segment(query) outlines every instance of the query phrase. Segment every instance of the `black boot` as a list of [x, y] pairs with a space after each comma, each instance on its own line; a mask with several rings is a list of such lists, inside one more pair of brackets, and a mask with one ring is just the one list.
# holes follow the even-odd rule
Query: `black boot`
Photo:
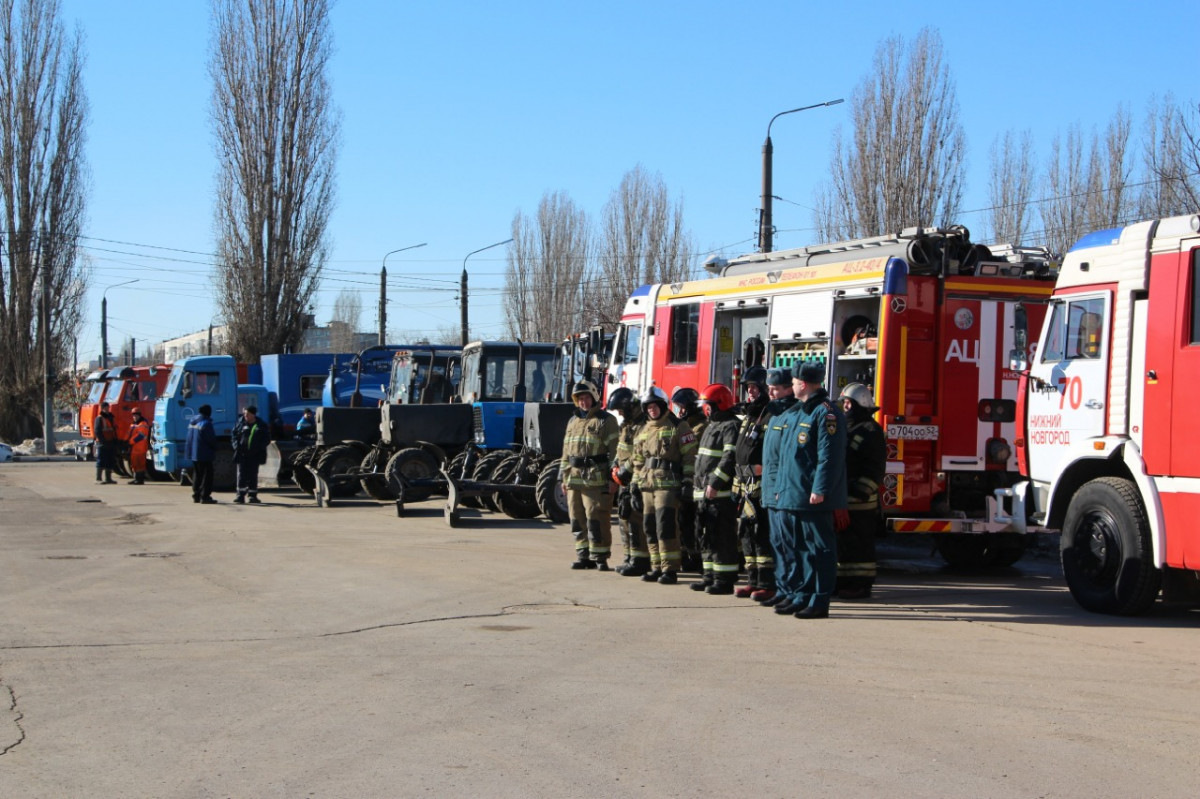
[[642, 576], [643, 581], [650, 582], [657, 582], [663, 573], [660, 569], [655, 568], [644, 573]]
[[574, 570], [584, 570], [597, 568], [597, 564], [585, 556], [585, 557], [574, 562], [570, 567]]
[[642, 577], [650, 571], [650, 562], [648, 558], [642, 557], [634, 557], [628, 565], [622, 569], [617, 569], [622, 576], [635, 577]]
[[606, 559], [600, 559], [595, 561], [596, 567], [599, 571], [604, 572], [611, 571], [611, 570]]
[[701, 580], [691, 584], [690, 589], [696, 591], [706, 591], [709, 587], [713, 585], [714, 577], [711, 571], [705, 571], [702, 576]]
[[706, 590], [707, 593], [713, 595], [732, 595], [734, 592], [734, 583], [726, 581], [714, 581]]

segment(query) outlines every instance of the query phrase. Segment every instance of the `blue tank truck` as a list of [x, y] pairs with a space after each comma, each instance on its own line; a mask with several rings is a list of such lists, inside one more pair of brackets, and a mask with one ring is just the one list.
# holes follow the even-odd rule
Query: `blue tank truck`
[[275, 354], [263, 356], [261, 364], [239, 364], [230, 356], [195, 356], [181, 359], [173, 364], [166, 385], [155, 404], [151, 449], [155, 468], [180, 480], [192, 463], [182, 456], [188, 427], [201, 405], [209, 405], [219, 444], [214, 467], [214, 487], [227, 489], [233, 485], [234, 473], [230, 435], [243, 407], [253, 404], [270, 426], [273, 440], [262, 473], [264, 486], [290, 480], [291, 456], [306, 443], [294, 437], [295, 426], [304, 409], [317, 401], [334, 354]]

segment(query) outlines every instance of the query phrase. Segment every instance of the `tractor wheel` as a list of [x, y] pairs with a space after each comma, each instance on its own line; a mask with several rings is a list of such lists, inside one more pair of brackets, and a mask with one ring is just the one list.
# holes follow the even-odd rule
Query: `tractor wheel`
[[[407, 481], [437, 477], [439, 473], [439, 463], [435, 457], [421, 448], [411, 447], [399, 451], [388, 460], [386, 470], [389, 487], [399, 498], [403, 479]], [[404, 503], [424, 501], [432, 494], [432, 489], [428, 487], [406, 486], [403, 491]]]
[[[448, 468], [448, 472], [453, 479], [460, 481], [470, 479], [480, 454], [473, 447], [469, 446], [452, 459]], [[459, 503], [462, 506], [481, 510], [483, 506], [477, 497], [462, 497]]]
[[386, 452], [377, 446], [371, 448], [361, 462], [360, 467], [363, 472], [370, 472], [359, 481], [363, 489], [371, 498], [384, 502], [396, 501], [398, 494], [389, 481], [386, 470], [387, 462]]
[[1114, 477], [1102, 477], [1084, 484], [1072, 499], [1068, 507], [1060, 539], [1060, 555], [1065, 579], [1072, 595], [1081, 606], [1090, 611], [1118, 615], [1138, 615], [1150, 609], [1157, 598], [1162, 574], [1154, 565], [1148, 517], [1132, 481]]
[[317, 462], [317, 468], [323, 477], [330, 482], [331, 497], [340, 498], [352, 497], [359, 493], [359, 481], [341, 480], [334, 482], [333, 478], [357, 471], [365, 453], [360, 447], [350, 444], [340, 444], [326, 449]]
[[[495, 469], [508, 457], [513, 453], [503, 450], [486, 453], [480, 458], [471, 476], [471, 480], [478, 482], [492, 482]], [[479, 497], [483, 507], [501, 513], [500, 507], [495, 502], [493, 494], [486, 494]]]
[[[505, 490], [494, 493], [493, 500], [503, 513], [514, 519], [534, 519], [541, 513], [534, 491]], [[525, 486], [534, 486], [536, 481], [536, 472], [531, 473], [527, 468], [522, 467], [522, 456], [514, 453], [501, 462], [493, 472], [493, 482], [499, 482]]]
[[559, 462], [555, 460], [544, 468], [538, 476], [535, 493], [538, 505], [544, 515], [553, 522], [557, 524], [569, 524], [570, 518], [565, 492], [559, 480]]
[[319, 456], [319, 448], [316, 444], [297, 451], [292, 460], [292, 479], [296, 486], [306, 494], [311, 495], [315, 488], [315, 480], [307, 468]]

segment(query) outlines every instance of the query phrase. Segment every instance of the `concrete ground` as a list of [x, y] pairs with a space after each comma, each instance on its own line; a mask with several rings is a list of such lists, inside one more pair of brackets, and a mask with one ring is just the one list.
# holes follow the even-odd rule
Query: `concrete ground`
[[1197, 612], [1162, 609], [1134, 621], [1086, 614], [1073, 603], [1049, 554], [984, 577], [943, 571], [920, 540], [889, 541], [874, 601], [834, 604], [832, 619], [807, 621], [778, 616], [749, 601], [568, 568], [574, 552], [566, 527], [479, 514], [450, 530], [435, 501], [414, 505], [402, 521], [390, 507], [363, 500], [324, 510], [295, 492], [269, 492], [263, 506], [193, 505], [188, 490], [169, 484], [95, 486], [91, 465], [57, 460], [0, 465], [0, 797], [656, 797], [728, 795], [750, 797], [1190, 797], [1196, 794], [1200, 645]]

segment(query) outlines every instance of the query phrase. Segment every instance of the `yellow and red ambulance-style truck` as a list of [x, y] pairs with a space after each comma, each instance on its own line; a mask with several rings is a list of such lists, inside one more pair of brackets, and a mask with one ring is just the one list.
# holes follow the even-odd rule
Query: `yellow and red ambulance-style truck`
[[672, 394], [676, 387], [701, 388], [719, 382], [738, 390], [739, 377], [751, 366], [796, 368], [803, 361], [823, 364], [830, 393], [835, 399], [845, 385], [856, 381], [871, 388], [888, 438], [888, 463], [881, 503], [893, 531], [934, 533], [940, 553], [953, 565], [1009, 565], [1021, 557], [1028, 537], [988, 519], [996, 489], [1010, 489], [1020, 478], [1014, 448], [1020, 375], [1008, 367], [1019, 308], [1028, 325], [1039, 326], [1054, 285], [1055, 265], [1044, 249], [973, 245], [965, 228], [909, 229], [897, 235], [710, 261], [706, 267], [717, 276], [699, 280], [639, 287], [628, 300], [613, 347], [606, 390], [626, 385], [639, 394], [653, 384]]
[[1153, 606], [1161, 590], [1165, 600], [1200, 601], [1200, 414], [1196, 413], [1200, 384], [1200, 216], [1192, 215], [1138, 223], [1085, 236], [1065, 256], [1044, 323], [1026, 322], [1040, 344], [1021, 347], [1025, 331], [1019, 327], [1011, 366], [1023, 374], [1017, 421], [1016, 456], [1026, 479], [999, 494], [995, 519], [1015, 531], [1060, 530], [1062, 568], [1071, 593], [1083, 607], [1098, 612], [1126, 615], [1143, 613]]

